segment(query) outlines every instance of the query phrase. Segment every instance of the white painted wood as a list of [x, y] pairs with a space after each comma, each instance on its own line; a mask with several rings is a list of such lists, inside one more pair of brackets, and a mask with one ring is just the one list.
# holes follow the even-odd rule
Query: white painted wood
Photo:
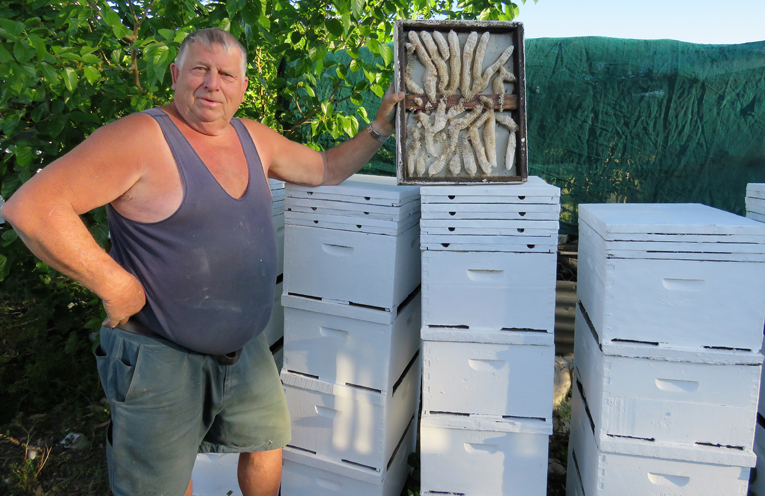
[[421, 219], [462, 220], [481, 219], [526, 220], [558, 221], [560, 213], [560, 204], [496, 204], [486, 203], [466, 204], [462, 203], [454, 205], [448, 204], [429, 203], [421, 205]]
[[279, 200], [274, 200], [272, 203], [272, 216], [276, 217], [275, 216], [283, 214], [285, 209], [285, 202], [284, 198]]
[[336, 216], [313, 213], [305, 213], [290, 211], [286, 211], [284, 215], [286, 225], [292, 225], [357, 232], [388, 235], [394, 236], [399, 235], [419, 223], [419, 217], [413, 215], [401, 221], [392, 221], [343, 216]]
[[761, 263], [647, 259], [609, 259], [594, 242], [597, 235], [584, 223], [580, 223], [578, 278], [577, 294], [593, 323], [602, 343], [607, 343], [614, 339], [621, 339], [654, 342], [664, 346], [683, 348], [719, 347], [738, 348], [754, 351], [761, 348], [765, 318], [765, 264]]
[[461, 494], [467, 496], [542, 496], [546, 494], [548, 457], [548, 437], [551, 432], [551, 425], [533, 421], [517, 422], [493, 422], [449, 416], [423, 415], [421, 423], [421, 495], [450, 494]]
[[546, 247], [555, 246], [556, 250], [558, 238], [557, 232], [542, 236], [534, 236], [520, 235], [516, 236], [496, 235], [456, 235], [451, 233], [442, 235], [426, 234], [420, 235], [421, 244], [440, 244], [445, 243], [486, 245], [486, 249], [477, 251], [495, 251], [492, 247], [506, 245], [521, 247], [528, 245], [529, 251], [540, 245]]
[[478, 203], [495, 204], [504, 203], [527, 204], [559, 204], [560, 189], [554, 186], [546, 184], [539, 176], [530, 176], [527, 182], [522, 184], [506, 185], [458, 185], [422, 186], [421, 191], [422, 203], [444, 203], [448, 204], [469, 203]]
[[459, 328], [439, 327], [423, 327], [421, 330], [421, 337], [423, 341], [433, 341], [463, 343], [474, 343], [518, 345], [550, 347], [554, 345], [554, 336], [552, 332], [525, 331], [496, 331], [472, 330]]
[[765, 199], [765, 183], [747, 183], [746, 194], [748, 196], [756, 196]]
[[552, 253], [455, 252], [451, 251], [422, 251], [422, 264], [423, 326], [466, 326], [472, 329], [492, 330], [511, 329], [532, 329], [553, 332], [554, 322], [557, 257]]
[[518, 419], [538, 419], [551, 422], [554, 372], [554, 346], [481, 343], [423, 341], [423, 413], [475, 414]]
[[[765, 415], [765, 365], [761, 372], [760, 387], [760, 391], [758, 403], [758, 413]], [[761, 355], [765, 354], [765, 341], [763, 341], [763, 345], [760, 351]]]
[[[595, 337], [578, 307], [576, 319], [574, 360], [576, 378], [580, 383], [589, 406], [597, 438], [622, 437], [645, 439], [660, 444], [683, 444], [692, 448], [701, 445], [721, 445], [751, 449], [754, 436], [762, 357], [759, 353], [728, 353], [722, 364], [713, 362], [720, 360], [721, 352], [711, 353], [707, 364], [703, 353], [679, 352], [669, 355], [651, 357], [651, 350], [641, 350], [638, 357], [625, 356], [636, 346], [626, 346], [622, 356], [608, 356], [599, 348]], [[619, 346], [611, 344], [609, 351]], [[690, 357], [694, 362], [683, 360]]]
[[364, 205], [401, 206], [412, 201], [417, 201], [420, 196], [420, 186], [399, 186], [391, 182], [389, 177], [360, 175], [356, 174], [341, 184], [333, 186], [323, 186], [313, 187], [288, 184], [285, 189], [288, 198], [310, 198], [318, 200], [324, 200], [341, 201], [347, 204], [353, 203], [358, 204], [360, 209]]
[[584, 404], [575, 388], [572, 398], [572, 415], [568, 465], [567, 495], [606, 496], [620, 495], [677, 496], [746, 496], [749, 473], [754, 461], [754, 453], [718, 453], [714, 456], [708, 456], [708, 450], [697, 449], [689, 453], [708, 460], [688, 460], [664, 456], [665, 452], [644, 453], [640, 454], [630, 453], [630, 445], [640, 445], [640, 441], [624, 439], [620, 442], [623, 451], [608, 450], [598, 446], [584, 409]]
[[283, 466], [281, 492], [281, 496], [400, 496], [410, 470], [407, 461], [409, 454], [415, 450], [416, 430], [414, 418], [400, 442], [388, 466], [380, 473], [344, 462], [340, 462], [317, 455], [288, 447], [283, 450]]
[[275, 363], [277, 367], [277, 371], [278, 370], [280, 374], [283, 368], [283, 346], [280, 346], [276, 349], [272, 349], [272, 352]]
[[759, 222], [765, 222], [765, 210], [761, 211], [753, 210], [748, 210], [746, 214], [746, 217]]
[[347, 306], [286, 295], [283, 301], [285, 305], [284, 360], [285, 370], [313, 376], [324, 382], [367, 387], [386, 393], [392, 387], [420, 346], [420, 297], [419, 293], [398, 309], [395, 319], [390, 323], [378, 323], [380, 310], [355, 307], [356, 314], [353, 318], [337, 314], [346, 310]]
[[284, 244], [285, 230], [284, 215], [282, 214], [273, 217], [273, 221], [276, 235], [277, 247], [277, 275], [283, 274], [284, 268]]
[[528, 236], [532, 237], [558, 235], [558, 221], [493, 220], [437, 220], [429, 219], [420, 221], [421, 235], [454, 235], [458, 236], [473, 235]]
[[752, 211], [761, 212], [765, 211], [765, 198], [753, 197], [747, 196], [745, 199], [745, 203], [746, 209]]
[[284, 189], [284, 185], [285, 185], [284, 181], [283, 181], [276, 179], [270, 178], [268, 179], [269, 185], [271, 190]]
[[757, 464], [752, 470], [750, 477], [749, 491], [748, 496], [765, 496], [765, 428], [759, 421], [756, 428], [754, 451], [757, 457]]
[[284, 288], [287, 293], [312, 296], [392, 309], [402, 302], [420, 283], [419, 227], [415, 226], [398, 236], [390, 236], [288, 225], [285, 234], [285, 259]]
[[289, 211], [297, 213], [303, 213], [350, 217], [357, 219], [372, 219], [399, 222], [409, 219], [413, 215], [419, 217], [420, 209], [420, 203], [416, 201], [410, 202], [400, 207], [391, 207], [369, 206], [363, 209], [354, 208], [350, 209], [344, 208], [346, 204], [342, 202], [322, 201], [312, 200], [290, 199]]
[[237, 479], [238, 453], [221, 454], [209, 453], [198, 453], [196, 458], [191, 478], [193, 483], [193, 496], [219, 496], [223, 495], [242, 496]]
[[746, 235], [765, 236], [765, 227], [738, 215], [701, 204], [579, 204], [579, 219], [593, 228], [600, 236], [609, 241], [623, 239], [623, 234], [656, 235], [656, 240], [661, 240], [662, 234], [688, 234], [729, 235], [733, 236]]
[[[500, 252], [523, 253], [557, 253], [557, 243], [553, 243], [551, 239], [544, 244], [526, 244], [522, 243], [518, 244], [499, 243], [491, 240], [484, 242], [462, 242], [458, 243], [452, 242], [421, 242], [421, 250], [426, 251], [443, 251], [466, 252]], [[462, 237], [463, 240], [468, 237]]]
[[381, 471], [391, 457], [396, 446], [407, 426], [417, 413], [420, 388], [420, 359], [419, 354], [394, 388], [383, 394], [364, 389], [328, 383], [285, 371], [281, 374], [292, 422], [292, 440], [289, 446], [311, 451], [336, 461], [344, 460], [370, 468], [374, 471]]
[[284, 310], [281, 303], [281, 299], [283, 290], [283, 283], [277, 284], [275, 289], [273, 309], [269, 320], [263, 332], [267, 338], [269, 346], [273, 346], [278, 340], [283, 338], [284, 334]]
[[272, 190], [272, 202], [276, 203], [277, 202], [282, 202], [285, 200], [286, 194], [284, 189], [278, 189], [276, 190]]

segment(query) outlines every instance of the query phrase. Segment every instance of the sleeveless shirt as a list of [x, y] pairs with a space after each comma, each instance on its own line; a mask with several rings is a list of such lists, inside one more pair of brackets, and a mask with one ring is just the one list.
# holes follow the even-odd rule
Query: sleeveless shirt
[[110, 256], [142, 283], [146, 294], [146, 305], [133, 318], [163, 337], [193, 351], [209, 354], [229, 353], [240, 348], [264, 329], [272, 311], [276, 278], [276, 239], [272, 217], [272, 201], [270, 191], [257, 150], [247, 129], [237, 118], [231, 120], [244, 152], [249, 172], [246, 192], [241, 199], [232, 198], [218, 182], [169, 116], [157, 107], [146, 111], [159, 125], [176, 160], [184, 192], [180, 207], [167, 219], [151, 223], [138, 222], [125, 218], [108, 204], [107, 211], [112, 243]]

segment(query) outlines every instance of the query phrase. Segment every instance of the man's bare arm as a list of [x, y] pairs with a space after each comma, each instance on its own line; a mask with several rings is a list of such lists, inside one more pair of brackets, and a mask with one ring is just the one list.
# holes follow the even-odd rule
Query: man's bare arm
[[[258, 124], [250, 122], [248, 126], [268, 171], [268, 176], [299, 184], [313, 186], [339, 184], [360, 169], [381, 147], [382, 143], [371, 136], [365, 129], [351, 139], [326, 151], [324, 158], [320, 153], [305, 146], [288, 140]], [[381, 135], [388, 136], [394, 132], [393, 116], [395, 112], [395, 105], [405, 97], [403, 93], [394, 93], [391, 86], [385, 94], [380, 108], [372, 125], [374, 130]]]
[[141, 147], [151, 142], [145, 130], [147, 116], [131, 116], [100, 129], [79, 146], [48, 166], [22, 186], [3, 206], [2, 214], [11, 224], [33, 253], [46, 263], [81, 283], [93, 291], [103, 300], [107, 315], [107, 325], [112, 327], [124, 322], [146, 304], [142, 286], [135, 277], [120, 267], [95, 241], [78, 216], [110, 202], [122, 195], [140, 180], [145, 170], [145, 164], [139, 159]]

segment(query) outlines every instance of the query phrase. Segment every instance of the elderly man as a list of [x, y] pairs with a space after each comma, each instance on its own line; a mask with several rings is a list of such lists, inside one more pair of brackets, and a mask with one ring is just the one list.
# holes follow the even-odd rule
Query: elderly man
[[[32, 251], [45, 262], [82, 283], [101, 297], [107, 314], [96, 354], [100, 379], [111, 405], [112, 419], [107, 436], [110, 485], [115, 495], [191, 495], [190, 476], [197, 450], [240, 453], [238, 476], [243, 495], [276, 495], [281, 475], [281, 448], [290, 440], [289, 417], [281, 384], [262, 331], [270, 317], [276, 274], [276, 246], [267, 176], [305, 185], [339, 184], [366, 163], [392, 131], [393, 106], [404, 97], [389, 90], [372, 125], [357, 136], [323, 154], [289, 140], [255, 121], [233, 119], [248, 86], [245, 49], [228, 32], [209, 28], [187, 36], [171, 69], [175, 98], [170, 105], [125, 117], [96, 131], [79, 146], [44, 169], [15, 193], [1, 211]], [[101, 250], [77, 216], [106, 203], [113, 245], [110, 255]]]

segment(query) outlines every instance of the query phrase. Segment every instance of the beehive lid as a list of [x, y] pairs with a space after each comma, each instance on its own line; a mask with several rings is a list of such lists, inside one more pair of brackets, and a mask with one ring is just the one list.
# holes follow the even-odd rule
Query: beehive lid
[[593, 229], [606, 241], [642, 241], [716, 243], [765, 243], [765, 225], [731, 213], [701, 204], [579, 204], [579, 219]]
[[397, 186], [395, 177], [361, 175], [357, 174], [340, 184], [333, 186], [308, 187], [289, 184], [286, 189], [288, 198], [308, 198], [348, 203], [347, 209], [363, 209], [363, 205], [375, 205], [399, 207], [413, 201], [418, 201], [420, 197], [420, 186]]
[[544, 180], [537, 176], [531, 176], [524, 184], [484, 185], [461, 185], [423, 186], [421, 190], [422, 203], [439, 203], [456, 204], [463, 203], [472, 204], [476, 203], [499, 204], [559, 204], [560, 191], [558, 187], [547, 184]]

